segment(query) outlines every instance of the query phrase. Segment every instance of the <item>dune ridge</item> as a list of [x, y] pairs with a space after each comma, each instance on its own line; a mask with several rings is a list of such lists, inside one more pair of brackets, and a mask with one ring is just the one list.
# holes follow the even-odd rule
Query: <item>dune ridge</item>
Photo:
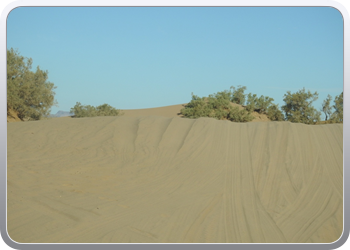
[[236, 123], [208, 118], [188, 119], [174, 117], [134, 115], [136, 116], [80, 118], [76, 119], [55, 119], [33, 122], [8, 124], [8, 138], [7, 167], [8, 189], [7, 224], [9, 236], [17, 242], [152, 243], [243, 243], [291, 242], [295, 243], [334, 242], [341, 236], [343, 228], [343, 124], [316, 125], [294, 124], [287, 122], [270, 122]]

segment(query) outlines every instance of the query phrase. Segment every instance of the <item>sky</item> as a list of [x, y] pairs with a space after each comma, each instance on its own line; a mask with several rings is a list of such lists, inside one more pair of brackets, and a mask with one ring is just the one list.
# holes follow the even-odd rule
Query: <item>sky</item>
[[297, 92], [303, 88], [320, 94], [313, 106], [320, 111], [322, 101], [330, 94], [333, 98], [343, 92], [343, 18], [339, 11], [330, 7], [20, 7], [11, 11], [7, 20], [7, 48], [18, 49], [21, 55], [33, 59], [33, 71], [39, 65], [40, 69], [49, 71], [49, 81], [54, 83], [58, 106], [51, 109], [51, 113], [55, 114], [59, 110], [68, 111], [78, 102], [84, 105], [96, 106], [106, 103], [118, 109], [134, 109], [149, 108], [187, 103], [191, 100], [191, 93], [201, 97], [241, 85], [247, 87], [246, 94], [250, 93], [272, 97], [280, 107], [284, 104], [283, 97], [288, 91]]

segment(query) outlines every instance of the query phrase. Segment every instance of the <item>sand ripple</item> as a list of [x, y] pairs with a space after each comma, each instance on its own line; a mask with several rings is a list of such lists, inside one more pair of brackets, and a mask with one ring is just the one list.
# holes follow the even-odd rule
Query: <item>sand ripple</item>
[[342, 235], [343, 226], [343, 124], [335, 124], [314, 126], [284, 122], [235, 123], [205, 118], [195, 120], [176, 117], [146, 116], [130, 116], [126, 117], [107, 117], [68, 119], [53, 119], [44, 121], [8, 124], [8, 207], [8, 231], [11, 238], [18, 242], [124, 242], [156, 243], [167, 242], [173, 243], [196, 242], [334, 242]]

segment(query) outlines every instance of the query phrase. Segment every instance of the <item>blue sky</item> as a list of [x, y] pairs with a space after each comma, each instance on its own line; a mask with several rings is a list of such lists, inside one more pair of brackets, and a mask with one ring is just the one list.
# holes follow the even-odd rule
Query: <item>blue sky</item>
[[49, 72], [49, 80], [57, 86], [55, 98], [58, 102], [59, 107], [52, 107], [52, 113], [62, 110], [67, 111], [78, 102], [95, 106], [107, 103], [119, 109], [130, 109], [149, 108], [190, 102], [191, 92], [199, 96], [204, 96], [240, 85], [248, 87], [246, 93], [269, 96], [275, 99], [275, 104], [284, 105], [283, 96], [288, 90], [295, 92], [303, 88], [319, 92], [319, 99], [313, 105], [319, 110], [322, 102], [329, 93], [333, 98], [343, 92], [343, 20], [341, 14], [336, 9], [327, 7], [97, 7], [20, 7], [10, 12], [7, 21], [7, 48], [18, 49], [21, 55], [33, 58], [33, 70], [38, 65]]

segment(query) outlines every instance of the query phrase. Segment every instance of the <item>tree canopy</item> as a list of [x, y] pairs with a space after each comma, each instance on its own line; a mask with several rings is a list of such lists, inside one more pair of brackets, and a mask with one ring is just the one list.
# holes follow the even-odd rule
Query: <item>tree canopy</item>
[[299, 123], [312, 124], [316, 124], [320, 119], [321, 112], [317, 111], [312, 105], [312, 101], [313, 102], [318, 99], [318, 93], [316, 92], [312, 93], [309, 91], [306, 92], [304, 87], [303, 89], [291, 94], [291, 91], [289, 91], [285, 94], [283, 100], [286, 104], [281, 107], [285, 114], [285, 118], [287, 121]]
[[50, 108], [57, 103], [54, 100], [55, 93], [53, 90], [56, 88], [53, 83], [48, 81], [48, 71], [42, 71], [38, 65], [35, 72], [31, 71], [32, 59], [21, 56], [18, 51], [11, 48], [10, 50], [7, 50], [7, 110], [11, 109], [18, 113], [18, 117], [22, 120], [26, 118], [34, 120], [38, 120], [50, 114]]
[[327, 121], [330, 116], [331, 118], [332, 112], [332, 106], [331, 108], [330, 103], [332, 99], [332, 98], [329, 94], [325, 100], [324, 100], [322, 104], [322, 108], [321, 110], [325, 115], [325, 121]]
[[234, 86], [231, 86], [230, 89], [232, 89], [231, 98], [231, 102], [242, 105], [244, 105], [246, 97], [246, 95], [244, 93], [245, 89], [246, 91], [246, 86], [244, 86], [238, 85], [238, 86], [237, 90]]
[[335, 111], [331, 116], [332, 121], [337, 122], [343, 122], [343, 91], [341, 94], [335, 97], [333, 108], [335, 109]]

